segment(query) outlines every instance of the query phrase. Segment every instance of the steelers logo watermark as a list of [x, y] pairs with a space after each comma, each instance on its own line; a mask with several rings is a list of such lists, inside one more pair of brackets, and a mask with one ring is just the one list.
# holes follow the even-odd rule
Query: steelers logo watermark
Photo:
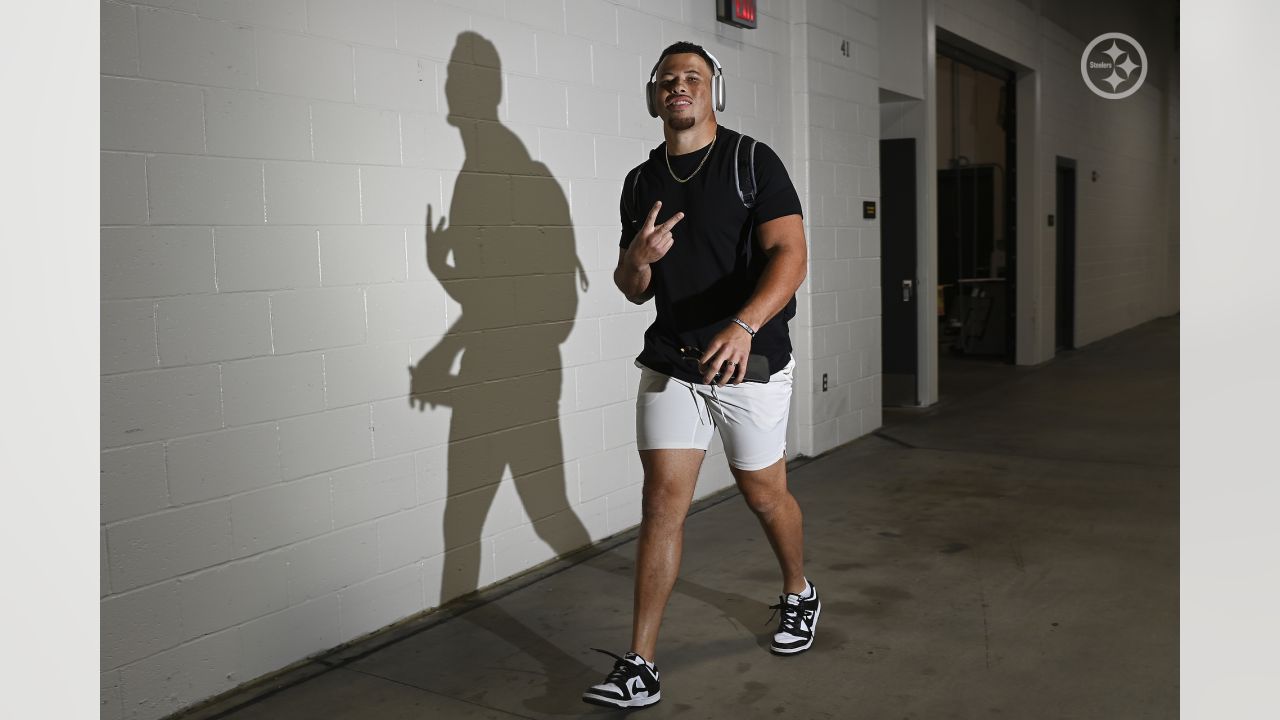
[[1115, 32], [1100, 35], [1087, 46], [1082, 55], [1080, 67], [1085, 84], [1096, 94], [1106, 99], [1122, 99], [1136, 92], [1144, 82], [1148, 73], [1146, 53], [1138, 42], [1126, 34]]

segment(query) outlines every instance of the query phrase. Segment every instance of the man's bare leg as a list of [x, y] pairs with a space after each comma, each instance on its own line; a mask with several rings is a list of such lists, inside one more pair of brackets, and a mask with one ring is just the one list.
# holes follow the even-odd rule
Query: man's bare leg
[[632, 650], [651, 663], [655, 661], [657, 637], [663, 614], [678, 575], [682, 552], [684, 523], [690, 506], [699, 471], [705, 452], [696, 449], [641, 450], [640, 455], [644, 472], [642, 516], [636, 557]]
[[803, 567], [803, 518], [798, 504], [787, 488], [785, 457], [769, 467], [754, 471], [740, 470], [731, 466], [731, 470], [749, 507], [758, 517], [778, 560], [783, 576], [785, 593], [803, 593], [807, 588]]

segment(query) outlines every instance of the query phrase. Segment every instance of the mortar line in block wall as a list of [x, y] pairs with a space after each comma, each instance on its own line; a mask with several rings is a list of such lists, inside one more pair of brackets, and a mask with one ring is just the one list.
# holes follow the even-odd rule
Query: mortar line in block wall
[[219, 414], [220, 428], [226, 428], [224, 386], [223, 370], [222, 363], [217, 363], [218, 375], [219, 409]]
[[[158, 302], [152, 301], [152, 308], [153, 337], [154, 349], [155, 367], [141, 370], [138, 372], [143, 372], [149, 370], [157, 369], [161, 367], [161, 361], [159, 352], [158, 315]], [[103, 374], [103, 378], [109, 375]]]
[[399, 158], [399, 166], [405, 167], [405, 148], [403, 124], [403, 112], [396, 111], [397, 129], [397, 135]]
[[359, 225], [365, 225], [365, 200], [363, 184], [364, 174], [364, 168], [357, 166], [357, 197], [358, 205]]
[[362, 287], [361, 291], [363, 319], [364, 341], [360, 344], [367, 344], [369, 323], [368, 294], [368, 287]]
[[260, 193], [263, 211], [263, 217], [262, 221], [264, 225], [269, 224], [265, 178], [265, 168], [266, 162], [262, 160], [260, 167]]
[[[377, 459], [373, 414], [374, 408], [373, 403], [368, 403], [368, 417], [366, 431], [367, 431], [370, 456], [372, 458]], [[331, 525], [332, 523], [332, 513], [331, 515]]]
[[411, 274], [411, 268], [408, 249], [409, 245], [409, 231], [407, 226], [402, 231], [402, 236], [405, 278], [409, 278]]
[[[276, 357], [276, 350], [274, 340], [274, 328], [273, 295], [269, 292], [267, 295], [268, 319], [269, 341], [270, 350], [269, 355], [261, 357]], [[221, 369], [221, 362], [219, 366]]]
[[109, 535], [106, 531], [106, 526], [102, 525], [100, 530], [103, 546], [103, 551], [106, 555], [107, 577], [106, 576], [107, 595], [100, 598], [100, 602], [108, 598], [116, 595], [112, 581], [112, 576], [111, 549]]
[[321, 247], [321, 230], [318, 226], [314, 231], [315, 235], [315, 245], [317, 264], [319, 288], [325, 288], [323, 258]]
[[327, 383], [327, 352], [322, 351], [320, 354], [321, 366], [321, 379], [322, 401], [323, 411], [331, 410]]
[[[337, 527], [335, 521], [335, 496], [333, 472], [326, 472], [322, 474], [326, 480], [325, 486], [327, 491], [329, 526], [328, 530], [317, 537], [321, 537], [361, 526], [376, 521], [393, 513], [368, 519], [364, 522], [341, 527]], [[375, 525], [373, 530], [374, 540], [374, 550], [381, 564], [381, 555], [378, 545], [378, 539], [377, 526]], [[377, 574], [375, 565], [375, 578]], [[414, 477], [416, 486], [416, 474]]]
[[[161, 441], [161, 450], [164, 468], [166, 496], [167, 507], [161, 509], [155, 512], [161, 512], [174, 508], [172, 496], [172, 488], [170, 480], [172, 474], [170, 462], [169, 440]], [[118, 523], [114, 522], [103, 524], [104, 529]], [[146, 517], [146, 514], [137, 517]]]
[[201, 91], [201, 104], [202, 144], [202, 154], [208, 154], [208, 94], [203, 88]]
[[[209, 242], [212, 247], [212, 254], [214, 261], [214, 293], [222, 292], [218, 286], [218, 225], [213, 225], [209, 229]], [[188, 293], [188, 295], [204, 295], [204, 293]], [[156, 343], [160, 342], [160, 337], [158, 333], [156, 339]]]
[[149, 158], [155, 155], [151, 153], [143, 153], [143, 160], [145, 204], [145, 217], [144, 222], [146, 226], [150, 226], [152, 217], [149, 169]]

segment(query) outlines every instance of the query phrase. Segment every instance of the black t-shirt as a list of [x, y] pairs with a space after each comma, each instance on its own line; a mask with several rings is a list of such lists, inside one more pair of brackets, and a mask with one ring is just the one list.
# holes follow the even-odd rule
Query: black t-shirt
[[[646, 331], [644, 348], [637, 360], [648, 368], [692, 383], [703, 382], [696, 363], [683, 359], [680, 347], [706, 350], [715, 334], [731, 323], [755, 290], [769, 258], [760, 249], [754, 228], [775, 218], [802, 213], [799, 198], [780, 159], [768, 145], [757, 141], [754, 156], [757, 203], [749, 210], [739, 197], [736, 177], [738, 133], [720, 125], [713, 147], [670, 158], [671, 172], [667, 166], [665, 141], [651, 152], [648, 160], [639, 166], [634, 189], [629, 172], [620, 203], [622, 226], [620, 248], [628, 247], [657, 199], [663, 202], [655, 225], [682, 211], [686, 216], [673, 228], [673, 244], [664, 257], [651, 265], [657, 319]], [[780, 371], [789, 361], [792, 348], [786, 322], [795, 315], [796, 302], [794, 294], [783, 309], [756, 332], [750, 351], [768, 357], [770, 374]], [[683, 184], [672, 178], [671, 171], [683, 179], [692, 174], [709, 151], [710, 155], [698, 173]]]

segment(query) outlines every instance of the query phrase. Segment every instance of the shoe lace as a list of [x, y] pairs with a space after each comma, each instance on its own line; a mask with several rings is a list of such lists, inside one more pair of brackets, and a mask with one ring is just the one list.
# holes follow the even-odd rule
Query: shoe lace
[[768, 625], [778, 613], [779, 609], [782, 613], [782, 617], [780, 629], [793, 634], [799, 630], [800, 616], [800, 609], [798, 604], [793, 605], [786, 602], [786, 596], [780, 596], [780, 600], [779, 604], [768, 606], [773, 612], [765, 624]]
[[626, 679], [637, 672], [637, 666], [629, 662], [623, 657], [607, 650], [596, 648], [592, 649], [610, 656], [616, 659], [613, 669], [606, 677], [605, 681], [611, 683], [625, 683]]

